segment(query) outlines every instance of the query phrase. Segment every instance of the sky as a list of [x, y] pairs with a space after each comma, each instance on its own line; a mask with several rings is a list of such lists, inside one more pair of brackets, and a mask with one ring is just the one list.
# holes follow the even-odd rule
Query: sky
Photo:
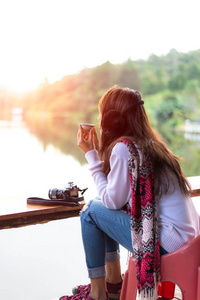
[[94, 67], [108, 61], [112, 63], [122, 63], [129, 59], [146, 59], [152, 54], [165, 55], [173, 48], [180, 52], [185, 52], [200, 49], [199, 33], [200, 23], [199, 18], [200, 0], [98, 0], [0, 0], [0, 87], [5, 86], [16, 92], [25, 92], [35, 88], [47, 78], [51, 82], [59, 80], [66, 75], [78, 72], [85, 67]]

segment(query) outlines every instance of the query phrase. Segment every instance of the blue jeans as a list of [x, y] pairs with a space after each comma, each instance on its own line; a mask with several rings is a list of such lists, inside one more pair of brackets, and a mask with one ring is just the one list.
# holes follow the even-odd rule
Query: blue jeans
[[[133, 252], [131, 234], [131, 216], [123, 211], [121, 210], [112, 210], [108, 209], [104, 206], [99, 198], [95, 198], [97, 199], [90, 201], [86, 210], [81, 212], [81, 223], [83, 244], [86, 258], [86, 263], [88, 270], [88, 274], [89, 278], [105, 277], [106, 274], [105, 269], [105, 262], [112, 262], [120, 259], [119, 244], [131, 252]], [[161, 255], [168, 253], [160, 246], [160, 251]]]
[[128, 214], [121, 210], [109, 210], [104, 206], [99, 198], [95, 198], [97, 199], [90, 201], [87, 209], [83, 212], [81, 212], [81, 218], [82, 236], [86, 259], [86, 266], [87, 264], [89, 278], [105, 277], [105, 265], [106, 261], [110, 262], [118, 260], [120, 258], [119, 249], [119, 243], [128, 250], [133, 252], [131, 236], [131, 218]]

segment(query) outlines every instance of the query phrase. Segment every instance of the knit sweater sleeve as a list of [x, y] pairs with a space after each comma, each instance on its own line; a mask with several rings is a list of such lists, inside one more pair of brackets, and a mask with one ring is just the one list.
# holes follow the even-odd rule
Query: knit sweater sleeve
[[98, 195], [101, 199], [102, 203], [109, 209], [115, 209], [113, 210], [121, 209], [129, 200], [130, 202], [131, 194], [130, 181], [129, 177], [128, 164], [129, 152], [126, 145], [122, 143], [117, 143], [113, 148], [110, 158], [110, 171], [107, 177], [102, 170], [103, 161], [102, 163], [99, 159], [97, 150], [92, 150], [86, 153], [86, 158], [89, 164], [89, 170], [90, 170], [95, 183], [97, 189]]

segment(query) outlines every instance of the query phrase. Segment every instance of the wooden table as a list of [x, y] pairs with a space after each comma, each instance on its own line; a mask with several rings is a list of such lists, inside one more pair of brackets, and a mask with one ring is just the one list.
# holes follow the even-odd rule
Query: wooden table
[[[50, 221], [55, 220], [63, 219], [71, 217], [78, 216], [81, 209], [84, 204], [83, 202], [79, 207], [55, 206], [39, 206], [27, 204], [26, 200], [20, 202], [9, 204], [11, 203], [2, 202], [4, 203], [0, 208], [0, 229], [13, 228], [18, 227], [35, 224], [45, 223]], [[193, 197], [200, 196], [200, 176], [196, 176], [194, 177], [189, 177], [188, 179], [191, 184], [192, 188], [191, 195]]]

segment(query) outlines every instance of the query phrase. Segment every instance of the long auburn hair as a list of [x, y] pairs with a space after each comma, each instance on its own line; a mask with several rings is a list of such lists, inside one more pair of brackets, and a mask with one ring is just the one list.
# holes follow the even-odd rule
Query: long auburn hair
[[141, 100], [141, 94], [137, 91], [127, 88], [123, 88], [116, 86], [114, 86], [107, 91], [102, 97], [99, 102], [99, 110], [100, 114], [99, 123], [99, 128], [101, 133], [99, 154], [102, 161], [104, 161], [103, 170], [106, 175], [109, 173], [110, 169], [109, 160], [113, 147], [119, 140], [121, 136], [127, 137], [136, 143], [146, 153], [146, 157], [152, 161], [155, 181], [154, 183], [155, 191], [155, 195], [159, 195], [166, 194], [169, 188], [170, 181], [174, 183], [174, 178], [177, 178], [181, 190], [185, 195], [189, 195], [190, 189], [189, 183], [179, 163], [180, 158], [173, 154], [171, 150], [167, 147], [159, 133], [154, 130], [151, 126], [144, 107], [143, 105], [138, 105], [126, 115], [126, 121], [127, 125], [125, 128], [123, 133], [119, 135], [115, 135], [114, 138], [105, 134], [101, 127], [101, 121], [105, 114], [111, 110], [115, 110], [122, 113], [135, 103]]

